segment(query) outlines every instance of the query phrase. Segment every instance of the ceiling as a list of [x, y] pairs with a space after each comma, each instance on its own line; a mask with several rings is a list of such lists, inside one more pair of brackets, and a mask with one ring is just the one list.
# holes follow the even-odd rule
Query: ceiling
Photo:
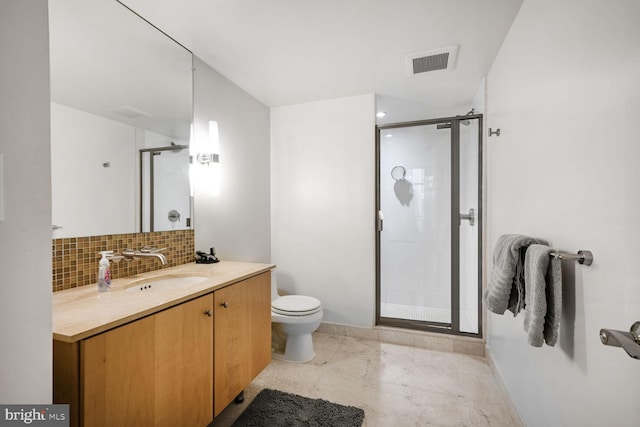
[[[384, 121], [391, 122], [466, 113], [493, 61], [523, 0], [207, 0], [122, 0], [122, 2], [189, 49], [198, 57], [266, 105], [272, 107], [371, 93], [376, 93], [377, 108], [386, 110], [388, 114]], [[411, 76], [406, 72], [405, 55], [444, 47], [458, 44], [457, 60], [453, 70], [442, 70]]]

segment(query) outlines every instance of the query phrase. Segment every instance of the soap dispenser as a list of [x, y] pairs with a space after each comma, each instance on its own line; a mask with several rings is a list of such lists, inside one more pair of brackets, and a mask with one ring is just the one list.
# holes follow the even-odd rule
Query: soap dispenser
[[97, 283], [98, 287], [98, 292], [106, 292], [110, 290], [111, 280], [110, 264], [109, 260], [107, 256], [113, 254], [113, 251], [101, 251], [100, 253], [102, 257], [99, 262], [98, 275], [98, 279]]

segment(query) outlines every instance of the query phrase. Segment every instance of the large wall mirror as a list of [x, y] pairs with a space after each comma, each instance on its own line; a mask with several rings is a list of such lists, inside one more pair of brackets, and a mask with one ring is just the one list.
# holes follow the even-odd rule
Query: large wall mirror
[[[189, 161], [188, 148], [192, 115], [192, 57], [191, 53], [115, 0], [56, 0], [49, 3], [50, 24], [52, 208], [53, 238], [184, 229], [191, 227], [191, 206], [188, 173]], [[150, 170], [148, 156], [154, 156], [154, 168]]]

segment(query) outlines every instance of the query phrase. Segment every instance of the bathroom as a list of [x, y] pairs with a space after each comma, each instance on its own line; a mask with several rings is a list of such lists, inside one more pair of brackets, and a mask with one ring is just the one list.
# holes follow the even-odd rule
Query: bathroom
[[[640, 231], [635, 215], [640, 207], [638, 127], [632, 120], [640, 110], [639, 4], [631, 0], [613, 2], [524, 0], [515, 13], [478, 94], [476, 112], [484, 114], [484, 148], [485, 152], [483, 272], [485, 280], [491, 265], [491, 250], [502, 233], [519, 233], [537, 236], [568, 252], [589, 248], [596, 258], [591, 268], [572, 263], [562, 266], [568, 285], [560, 342], [555, 347], [533, 348], [527, 345], [521, 319], [484, 313], [482, 339], [488, 360], [525, 426], [559, 425], [568, 426], [633, 425], [639, 414], [633, 398], [640, 390], [636, 362], [620, 349], [601, 345], [597, 332], [602, 328], [625, 330], [640, 317], [640, 288], [631, 255]], [[326, 323], [373, 330], [375, 313], [375, 154], [376, 96], [371, 92], [268, 108], [200, 60], [195, 61], [194, 132], [205, 132], [204, 125], [215, 117], [220, 127], [220, 154], [223, 183], [219, 196], [195, 198], [195, 248], [217, 247], [221, 259], [276, 263], [280, 286], [289, 292], [316, 296], [323, 302]], [[0, 213], [0, 301], [2, 350], [0, 354], [0, 403], [51, 402], [51, 177], [49, 117], [47, 1], [12, 2], [2, 3], [0, 34], [11, 44], [3, 44], [2, 103], [0, 126], [3, 179]], [[427, 111], [412, 119], [443, 117]], [[465, 114], [473, 105], [466, 105], [449, 115]], [[500, 136], [488, 136], [488, 128], [501, 130]]]

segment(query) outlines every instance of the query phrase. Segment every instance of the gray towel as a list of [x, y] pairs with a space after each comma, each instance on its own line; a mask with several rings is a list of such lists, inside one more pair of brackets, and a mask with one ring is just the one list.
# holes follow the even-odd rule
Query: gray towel
[[546, 291], [547, 301], [547, 313], [545, 317], [545, 324], [543, 332], [546, 344], [553, 347], [557, 341], [562, 309], [562, 279], [561, 260], [553, 256], [550, 261], [550, 265], [548, 270]]
[[528, 341], [531, 346], [541, 347], [544, 341], [551, 346], [555, 345], [560, 320], [562, 283], [560, 260], [555, 258], [551, 260], [549, 254], [554, 250], [546, 245], [532, 244], [526, 251], [524, 266], [525, 286], [526, 286], [525, 299], [526, 309], [524, 323], [524, 329], [528, 334]]
[[527, 247], [534, 243], [540, 243], [535, 239], [521, 235], [503, 235], [498, 238], [493, 253], [493, 267], [490, 275], [488, 287], [484, 292], [483, 298], [488, 310], [498, 314], [503, 314], [508, 309], [516, 316], [524, 308], [525, 300], [524, 271], [524, 256]]

